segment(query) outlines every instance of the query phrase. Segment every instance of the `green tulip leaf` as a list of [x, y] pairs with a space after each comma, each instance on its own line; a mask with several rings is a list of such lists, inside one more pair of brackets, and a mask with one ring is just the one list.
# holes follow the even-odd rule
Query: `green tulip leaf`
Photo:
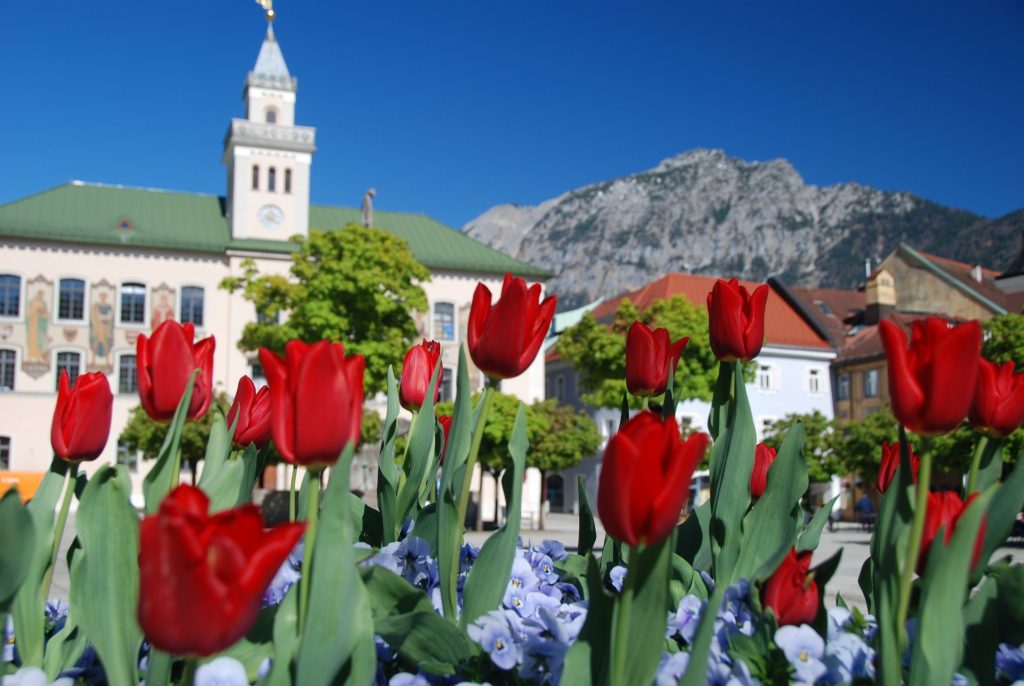
[[981, 557], [982, 562], [972, 575], [972, 581], [977, 581], [984, 569], [985, 564], [1006, 540], [1012, 529], [1016, 516], [1024, 507], [1024, 451], [1022, 451], [1013, 470], [1006, 480], [998, 486], [987, 508], [985, 536]]
[[273, 658], [270, 670], [260, 683], [261, 686], [290, 686], [294, 683], [293, 674], [293, 661], [299, 646], [298, 611], [299, 582], [289, 588], [277, 609], [273, 625]]
[[460, 620], [463, 629], [484, 614], [499, 607], [506, 589], [504, 581], [496, 584], [495, 580], [508, 580], [511, 571], [520, 527], [522, 486], [525, 470], [528, 442], [526, 432], [525, 406], [520, 402], [510, 441], [508, 445], [513, 464], [511, 469], [507, 469], [502, 480], [507, 506], [507, 519], [504, 525], [486, 540], [464, 586], [464, 604]]
[[437, 503], [430, 503], [418, 511], [414, 526], [410, 534], [425, 541], [430, 544], [431, 555], [436, 557], [438, 549], [438, 524]]
[[397, 512], [397, 493], [400, 477], [400, 472], [395, 460], [395, 448], [398, 431], [398, 417], [400, 409], [398, 386], [392, 367], [388, 367], [387, 377], [387, 407], [378, 464], [377, 496], [381, 514], [383, 531], [383, 544], [395, 541], [400, 525]]
[[196, 369], [186, 384], [183, 394], [171, 421], [164, 441], [156, 459], [143, 481], [143, 490], [146, 514], [156, 513], [162, 500], [178, 481], [180, 468], [180, 441], [194, 389], [195, 382], [200, 370]]
[[994, 576], [997, 584], [999, 634], [1007, 642], [1017, 645], [1024, 643], [1024, 565], [1017, 564], [1007, 567]]
[[83, 494], [76, 518], [76, 526], [83, 549], [78, 552], [72, 568], [70, 606], [85, 636], [94, 647], [102, 662], [107, 680], [115, 684], [138, 684], [138, 654], [143, 634], [136, 620], [139, 597], [139, 518], [130, 501], [132, 489], [131, 480], [125, 467], [105, 465], [93, 476]]
[[372, 613], [375, 620], [397, 614], [406, 614], [418, 611], [432, 610], [432, 604], [422, 590], [411, 585], [401, 577], [381, 566], [373, 565], [359, 570], [369, 597]]
[[699, 506], [693, 509], [685, 521], [677, 527], [676, 553], [686, 561], [694, 568], [708, 570], [711, 566], [711, 550], [709, 530], [711, 514], [710, 501], [706, 501]]
[[967, 598], [969, 574], [974, 546], [985, 511], [994, 489], [990, 488], [970, 504], [957, 520], [954, 532], [948, 546], [944, 544], [946, 526], [940, 527], [930, 548], [922, 588], [918, 612], [917, 635], [913, 646], [909, 679], [910, 686], [922, 686], [950, 683], [961, 663], [964, 648], [965, 630], [964, 605]]
[[[219, 411], [214, 413], [203, 463], [202, 473], [198, 485], [210, 499], [210, 514], [235, 507], [240, 504], [240, 500], [246, 489], [246, 460], [256, 461], [256, 448], [252, 444], [242, 453], [231, 456], [231, 444], [224, 416]], [[251, 482], [247, 496], [242, 502], [251, 501]]]
[[628, 620], [629, 647], [623, 673], [628, 684], [648, 684], [653, 682], [664, 649], [667, 615], [670, 610], [669, 593], [669, 581], [672, 564], [673, 537], [669, 536], [660, 542], [637, 551], [633, 548], [625, 582], [634, 585], [633, 605]]
[[371, 683], [376, 669], [376, 657], [370, 601], [356, 565], [357, 559], [353, 545], [356, 535], [349, 495], [349, 476], [354, 447], [350, 441], [333, 470], [324, 497], [309, 576], [299, 583], [310, 583], [308, 612], [297, 654], [295, 683], [313, 686], [328, 686], [338, 680], [345, 683]]
[[4, 543], [0, 548], [0, 614], [6, 612], [15, 594], [29, 574], [32, 564], [36, 541], [32, 517], [27, 508], [22, 505], [18, 490], [9, 490], [0, 501], [0, 538]]
[[441, 367], [441, 360], [437, 362], [421, 410], [415, 414], [410, 430], [403, 467], [406, 471], [406, 478], [400, 482], [397, 498], [397, 524], [400, 528], [418, 503], [418, 498], [428, 474], [428, 469], [433, 459], [436, 421], [434, 414], [434, 390]]
[[174, 659], [170, 653], [151, 647], [146, 667], [145, 682], [145, 686], [166, 686], [170, 683], [171, 671]]
[[578, 495], [579, 505], [577, 554], [584, 556], [591, 552], [596, 541], [596, 528], [593, 514], [586, 493], [584, 477], [580, 474], [577, 478]]
[[994, 579], [987, 578], [978, 588], [968, 601], [963, 610], [966, 632], [964, 673], [973, 677], [979, 686], [995, 686], [995, 663], [999, 640], [997, 621], [997, 585]]
[[43, 667], [44, 651], [44, 615], [45, 601], [41, 587], [43, 579], [49, 566], [54, 534], [55, 507], [63, 489], [69, 463], [55, 457], [52, 461], [49, 469], [26, 508], [32, 519], [34, 539], [31, 565], [15, 596], [10, 610], [12, 614], [19, 655], [23, 666]]
[[457, 667], [480, 654], [480, 649], [464, 632], [438, 615], [431, 608], [381, 618], [374, 620], [374, 631], [385, 640], [410, 670], [422, 667], [432, 673], [440, 675], [455, 675]]
[[604, 589], [604, 579], [598, 563], [592, 555], [587, 555], [586, 583], [588, 606], [588, 615], [576, 641], [567, 652], [564, 660], [561, 686], [607, 686], [610, 679], [611, 630], [614, 602], [613, 597]]
[[803, 454], [804, 431], [802, 422], [797, 421], [787, 432], [776, 458], [768, 469], [766, 489], [743, 520], [743, 541], [732, 573], [728, 578], [730, 583], [740, 578], [759, 580], [767, 578], [777, 567], [796, 541], [796, 524], [792, 515], [794, 510], [799, 511], [799, 500], [808, 487], [807, 467]]
[[[44, 668], [48, 680], [55, 680], [62, 671], [74, 666], [84, 652], [87, 645], [86, 637], [75, 620], [74, 613], [69, 609], [64, 626], [47, 641], [44, 662]], [[72, 564], [72, 570], [75, 570], [78, 564], [78, 557]], [[73, 577], [76, 571], [71, 571]]]
[[803, 529], [798, 536], [796, 548], [797, 552], [813, 551], [817, 549], [820, 539], [820, 535], [828, 521], [834, 505], [840, 496], [837, 495], [816, 512], [814, 516]]
[[349, 493], [349, 499], [352, 510], [353, 521], [361, 523], [359, 540], [374, 547], [382, 547], [384, 532], [381, 513], [370, 506], [354, 493]]

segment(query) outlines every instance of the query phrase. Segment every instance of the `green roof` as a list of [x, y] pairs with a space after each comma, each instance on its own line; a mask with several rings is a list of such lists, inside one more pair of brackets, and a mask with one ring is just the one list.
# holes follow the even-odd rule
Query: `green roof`
[[[75, 181], [0, 206], [0, 236], [36, 240], [215, 253], [237, 250], [274, 253], [290, 253], [296, 247], [292, 242], [255, 239], [232, 239], [221, 196], [83, 183]], [[551, 276], [546, 271], [510, 257], [424, 215], [374, 211], [374, 226], [406, 240], [417, 259], [430, 269], [502, 274], [506, 272], [538, 278]], [[333, 231], [347, 224], [361, 222], [361, 212], [354, 208], [310, 205], [309, 227]]]

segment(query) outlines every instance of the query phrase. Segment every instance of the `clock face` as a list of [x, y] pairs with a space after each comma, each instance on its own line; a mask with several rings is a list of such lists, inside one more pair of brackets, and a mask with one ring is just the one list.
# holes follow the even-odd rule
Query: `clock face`
[[258, 218], [260, 222], [265, 228], [272, 229], [278, 228], [283, 224], [284, 218], [284, 213], [282, 209], [277, 206], [272, 204], [268, 204], [261, 207], [258, 211]]

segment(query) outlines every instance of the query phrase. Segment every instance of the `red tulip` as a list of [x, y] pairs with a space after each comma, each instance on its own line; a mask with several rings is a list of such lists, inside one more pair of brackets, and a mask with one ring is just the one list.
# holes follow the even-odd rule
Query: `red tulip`
[[[937, 317], [913, 322], [909, 349], [904, 331], [896, 324], [887, 320], [880, 321], [879, 330], [887, 356], [892, 413], [906, 428], [921, 434], [942, 434], [953, 430], [967, 416], [975, 390], [982, 330], [976, 321], [971, 321], [951, 329], [946, 321]], [[953, 390], [954, 386], [967, 392]]]
[[[945, 526], [944, 543], [948, 545], [961, 515], [979, 493], [972, 493], [965, 503], [958, 494], [952, 491], [943, 492], [929, 492], [917, 570], [918, 575], [923, 575], [927, 565], [928, 554], [940, 528]], [[972, 554], [971, 568], [975, 566], [980, 558], [985, 537], [986, 521], [983, 517], [977, 536]]]
[[626, 344], [626, 382], [629, 393], [639, 396], [656, 396], [665, 393], [670, 377], [674, 373], [680, 357], [689, 340], [686, 336], [673, 343], [666, 328], [652, 330], [640, 321], [634, 321], [628, 330]]
[[[401, 372], [400, 391], [400, 402], [402, 406], [411, 412], [418, 412], [425, 400], [431, 379], [441, 354], [441, 347], [438, 342], [424, 340], [421, 344], [413, 346], [405, 356]], [[439, 373], [434, 392], [435, 403], [439, 395], [444, 373], [442, 368]]]
[[763, 344], [765, 309], [770, 288], [765, 284], [757, 287], [751, 295], [735, 278], [728, 281], [719, 279], [708, 296], [709, 331], [711, 347], [716, 357], [723, 361], [750, 360], [758, 355]]
[[74, 388], [70, 387], [69, 377], [66, 370], [62, 370], [59, 381], [58, 396], [51, 424], [51, 443], [55, 454], [62, 459], [73, 462], [94, 460], [102, 453], [108, 440], [111, 424], [113, 397], [106, 376], [100, 372], [86, 373], [78, 376]]
[[604, 453], [599, 483], [598, 512], [605, 529], [615, 538], [630, 545], [657, 543], [666, 537], [677, 524], [681, 510], [688, 498], [692, 473], [705, 454], [710, 438], [704, 433], [694, 433], [685, 442], [681, 440], [679, 427], [673, 417], [663, 420], [656, 414], [646, 411], [638, 414], [621, 426], [620, 430], [609, 441]]
[[199, 488], [181, 484], [163, 500], [157, 514], [144, 518], [141, 524], [139, 554], [140, 578], [138, 621], [147, 638], [156, 647], [167, 652], [191, 656], [207, 656], [226, 649], [240, 639], [254, 625], [267, 587], [305, 530], [305, 523], [286, 524], [265, 532], [259, 507], [250, 504], [209, 516], [209, 499]]
[[444, 436], [444, 443], [439, 463], [443, 465], [448, 443], [453, 417], [446, 415], [441, 415], [436, 418], [442, 428]]
[[758, 443], [755, 449], [754, 460], [754, 464], [750, 480], [750, 490], [752, 498], [760, 498], [763, 494], [766, 488], [768, 470], [777, 457], [777, 450], [763, 443]]
[[468, 347], [474, 364], [491, 379], [513, 378], [523, 373], [534, 360], [549, 329], [556, 305], [555, 295], [540, 301], [541, 284], [534, 284], [528, 288], [523, 279], [506, 274], [498, 302], [492, 306], [492, 295], [489, 289], [481, 283], [477, 285], [471, 308], [467, 334]]
[[811, 624], [818, 613], [820, 595], [816, 581], [812, 577], [808, 577], [812, 553], [809, 551], [797, 554], [794, 548], [789, 551], [779, 567], [765, 584], [762, 593], [762, 601], [765, 607], [772, 608], [780, 625], [788, 625]]
[[[885, 493], [895, 476], [901, 461], [900, 453], [901, 445], [899, 441], [890, 444], [884, 440], [881, 449], [881, 461], [876, 481], [876, 488], [879, 493]], [[921, 458], [911, 450], [912, 481], [916, 483]]]
[[270, 386], [264, 386], [257, 391], [251, 378], [244, 376], [240, 378], [233, 403], [227, 415], [227, 423], [229, 427], [238, 417], [234, 435], [234, 444], [243, 447], [252, 443], [261, 449], [270, 441], [271, 433]]
[[324, 341], [310, 345], [294, 339], [286, 345], [284, 359], [265, 348], [260, 348], [260, 359], [270, 386], [272, 435], [276, 448], [287, 462], [317, 469], [334, 464], [348, 441], [358, 444], [361, 430], [365, 359], [360, 355], [345, 357], [343, 344]]
[[970, 420], [976, 429], [996, 437], [1005, 437], [1020, 427], [1024, 419], [1024, 373], [1014, 374], [1014, 361], [1009, 361], [1001, 365], [997, 365], [981, 357], [979, 361], [979, 371], [974, 399], [969, 415]]
[[138, 388], [141, 404], [149, 416], [156, 421], [166, 421], [171, 419], [184, 393], [188, 380], [197, 368], [201, 372], [196, 379], [187, 415], [188, 419], [198, 419], [205, 415], [212, 398], [212, 377], [215, 340], [213, 335], [193, 344], [194, 326], [190, 323], [182, 325], [172, 320], [166, 320], [155, 329], [149, 338], [142, 333], [137, 340], [137, 366]]

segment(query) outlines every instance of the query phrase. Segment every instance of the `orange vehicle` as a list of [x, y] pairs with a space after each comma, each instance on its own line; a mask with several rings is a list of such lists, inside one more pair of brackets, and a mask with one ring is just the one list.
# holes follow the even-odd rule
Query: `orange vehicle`
[[46, 472], [28, 472], [0, 471], [0, 497], [12, 488], [17, 488], [22, 501], [26, 502], [33, 497], [41, 482]]

